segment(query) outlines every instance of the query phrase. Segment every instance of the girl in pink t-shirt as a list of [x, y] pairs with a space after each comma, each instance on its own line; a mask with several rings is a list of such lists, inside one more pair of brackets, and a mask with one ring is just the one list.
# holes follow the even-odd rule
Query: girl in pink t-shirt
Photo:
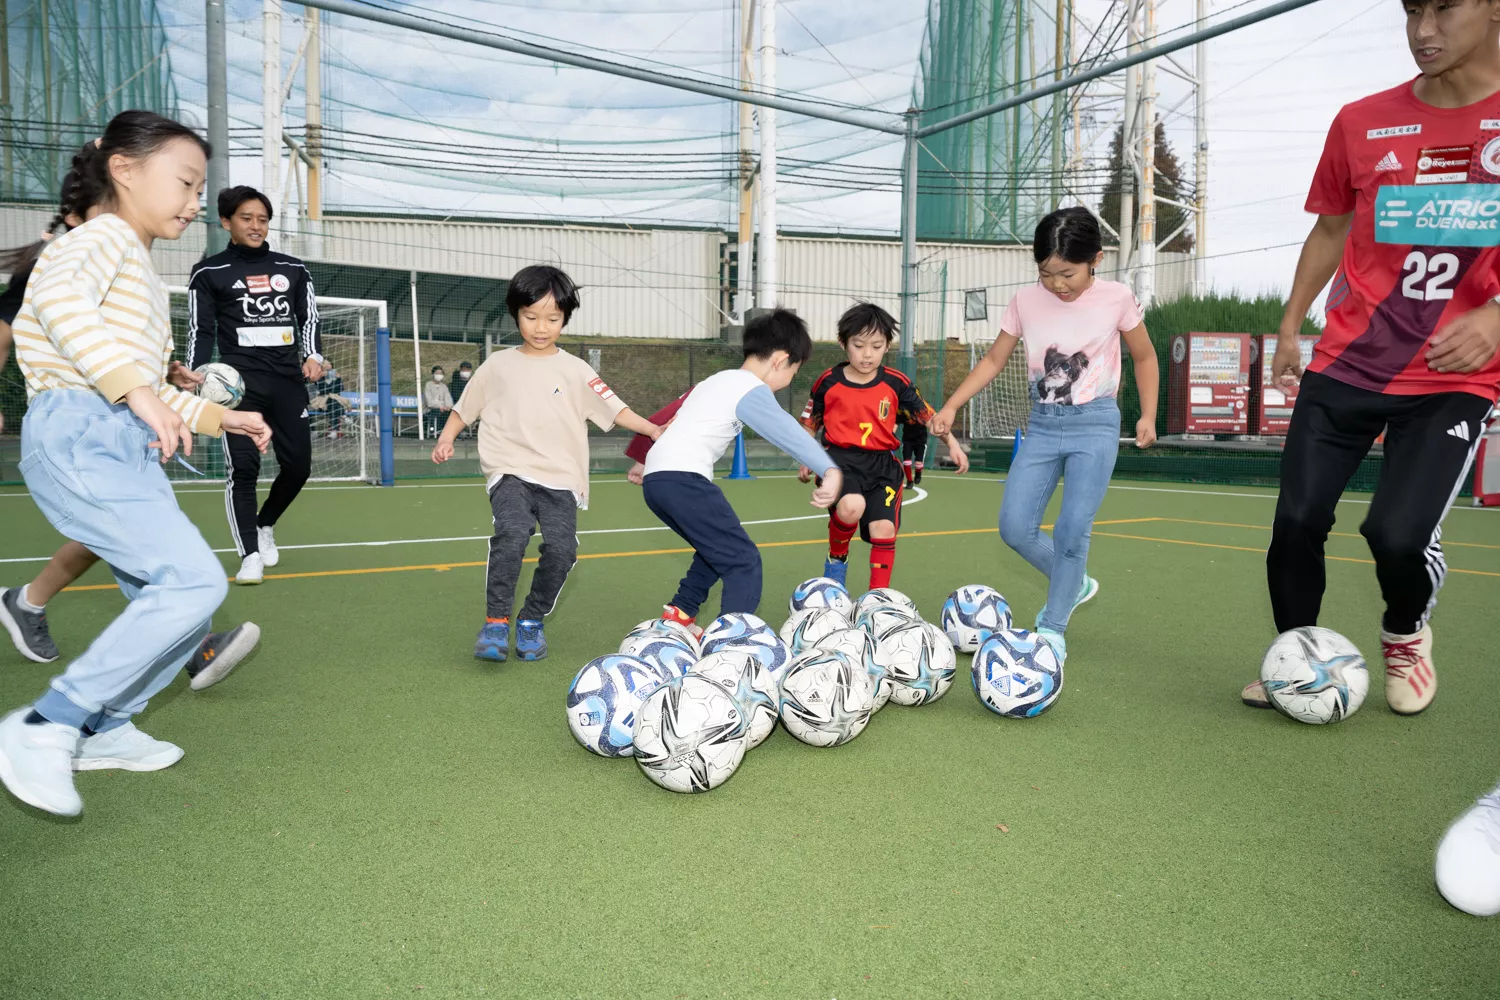
[[[1024, 340], [1032, 408], [1027, 428], [1007, 477], [999, 520], [1002, 539], [1049, 579], [1048, 598], [1035, 624], [1063, 661], [1066, 656], [1064, 634], [1073, 609], [1096, 596], [1100, 584], [1085, 573], [1093, 521], [1108, 487], [1118, 451], [1121, 416], [1116, 400], [1121, 372], [1121, 338], [1131, 351], [1143, 411], [1136, 425], [1136, 447], [1147, 448], [1156, 440], [1155, 420], [1159, 383], [1158, 364], [1137, 301], [1128, 286], [1094, 276], [1103, 256], [1099, 222], [1086, 208], [1055, 211], [1038, 224], [1033, 247], [1040, 283], [1020, 290], [1009, 303], [994, 345], [929, 424], [932, 434], [946, 433], [955, 421], [957, 409], [1002, 373], [1018, 342]], [[1040, 531], [1043, 515], [1061, 478], [1065, 480], [1061, 508], [1052, 537]]]

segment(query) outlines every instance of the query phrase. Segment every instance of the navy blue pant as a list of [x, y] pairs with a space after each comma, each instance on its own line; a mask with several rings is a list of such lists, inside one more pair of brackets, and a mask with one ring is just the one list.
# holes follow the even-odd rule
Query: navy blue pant
[[694, 618], [714, 583], [722, 579], [721, 614], [757, 611], [762, 589], [761, 557], [720, 488], [699, 474], [682, 472], [655, 472], [644, 478], [644, 499], [649, 509], [696, 550], [686, 576], [681, 581], [672, 604], [685, 614]]

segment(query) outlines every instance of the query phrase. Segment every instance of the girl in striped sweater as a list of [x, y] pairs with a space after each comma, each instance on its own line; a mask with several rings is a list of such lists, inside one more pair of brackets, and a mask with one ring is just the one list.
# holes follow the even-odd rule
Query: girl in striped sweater
[[174, 678], [208, 632], [210, 618], [227, 593], [226, 574], [196, 528], [180, 510], [160, 464], [192, 451], [192, 434], [245, 433], [264, 452], [271, 436], [259, 414], [230, 411], [172, 387], [166, 377], [172, 346], [167, 291], [148, 255], [154, 239], [179, 239], [198, 212], [210, 147], [188, 127], [149, 112], [133, 111], [116, 116], [101, 139], [74, 159], [74, 168], [108, 188], [103, 214], [51, 242], [37, 259], [12, 335], [31, 403], [23, 423], [21, 470], [31, 495], [55, 529], [104, 558], [131, 603], [35, 702], [0, 719], [0, 780], [20, 801], [60, 815], [77, 815], [82, 809], [71, 771], [112, 767], [151, 771], [174, 763], [183, 752], [136, 729], [130, 720]]

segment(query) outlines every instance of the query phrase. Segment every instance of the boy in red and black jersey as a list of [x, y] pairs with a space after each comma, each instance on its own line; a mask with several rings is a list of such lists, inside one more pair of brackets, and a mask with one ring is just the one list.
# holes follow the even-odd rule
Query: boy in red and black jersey
[[[890, 586], [905, 476], [898, 452], [903, 445], [896, 433], [897, 424], [924, 425], [935, 413], [905, 375], [882, 364], [897, 332], [897, 323], [889, 313], [873, 304], [859, 303], [847, 311], [838, 322], [838, 337], [849, 359], [825, 372], [814, 383], [801, 423], [816, 435], [821, 427], [825, 447], [844, 474], [842, 494], [830, 514], [830, 548], [823, 575], [846, 584], [849, 547], [856, 529], [871, 546], [869, 589]], [[969, 459], [951, 433], [944, 438], [959, 473], [967, 472]], [[805, 483], [812, 475], [805, 467], [799, 476]]]

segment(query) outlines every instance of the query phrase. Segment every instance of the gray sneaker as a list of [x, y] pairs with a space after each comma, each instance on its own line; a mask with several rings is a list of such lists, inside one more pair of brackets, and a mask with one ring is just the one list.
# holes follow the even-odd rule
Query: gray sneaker
[[9, 633], [18, 651], [29, 660], [40, 663], [49, 663], [58, 659], [60, 654], [50, 635], [45, 612], [30, 612], [20, 606], [19, 599], [21, 591], [17, 588], [0, 589], [0, 623]]
[[225, 633], [212, 633], [205, 638], [186, 666], [192, 691], [201, 691], [221, 681], [247, 656], [255, 649], [260, 637], [260, 629], [255, 623], [246, 622]]

